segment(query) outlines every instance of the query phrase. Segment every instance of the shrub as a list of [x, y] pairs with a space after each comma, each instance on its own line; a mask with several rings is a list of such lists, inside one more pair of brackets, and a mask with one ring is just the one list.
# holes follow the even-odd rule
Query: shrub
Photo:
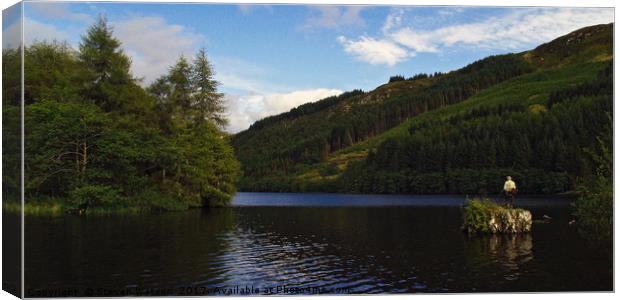
[[[575, 204], [574, 216], [577, 218], [580, 232], [584, 237], [598, 244], [606, 244], [612, 242], [613, 238], [613, 132], [613, 128], [609, 125], [605, 127], [605, 133], [596, 138], [598, 143], [589, 149], [585, 149], [589, 155], [592, 162], [596, 167], [594, 179], [587, 180], [580, 185], [579, 190], [580, 196]], [[608, 114], [609, 124], [613, 124], [612, 116]]]
[[79, 208], [106, 207], [117, 206], [120, 202], [120, 196], [117, 190], [109, 186], [97, 185], [86, 185], [75, 189], [69, 193], [69, 205]]
[[582, 186], [580, 192], [580, 196], [575, 204], [574, 216], [578, 219], [579, 229], [580, 233], [586, 238], [598, 242], [606, 242], [612, 240], [613, 232], [613, 183], [608, 178], [601, 178], [597, 181], [589, 186]]
[[187, 209], [188, 207], [187, 203], [174, 196], [174, 192], [178, 189], [178, 185], [171, 184], [168, 188], [173, 192], [166, 192], [162, 190], [154, 189], [146, 189], [142, 191], [134, 197], [127, 199], [127, 206], [135, 209], [139, 211], [174, 211]]
[[487, 199], [484, 200], [474, 199], [466, 202], [466, 206], [464, 209], [464, 229], [469, 233], [490, 233], [489, 223], [492, 215], [492, 211], [500, 208], [498, 205]]
[[219, 189], [212, 187], [208, 186], [204, 188], [206, 196], [204, 196], [203, 201], [203, 206], [208, 207], [223, 207], [228, 205], [232, 199], [232, 195], [228, 194], [224, 192]]
[[328, 164], [324, 164], [319, 167], [319, 172], [320, 176], [327, 177], [325, 176], [330, 176], [338, 174], [339, 170], [337, 166], [333, 164], [327, 163]]
[[175, 211], [187, 209], [188, 205], [177, 200], [173, 197], [164, 195], [163, 194], [153, 193], [148, 202], [150, 206], [151, 210], [158, 211]]

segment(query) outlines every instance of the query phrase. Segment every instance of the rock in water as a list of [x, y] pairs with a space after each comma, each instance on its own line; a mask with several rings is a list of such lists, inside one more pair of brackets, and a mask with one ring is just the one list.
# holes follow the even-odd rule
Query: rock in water
[[510, 208], [503, 208], [492, 212], [489, 222], [489, 228], [491, 233], [519, 233], [528, 232], [531, 230], [532, 222], [532, 216], [530, 212], [524, 209]]
[[497, 204], [487, 199], [485, 200], [474, 199], [468, 202], [464, 210], [464, 219], [463, 230], [469, 233], [522, 233], [531, 231], [532, 223], [532, 215], [528, 210], [517, 208], [505, 207]]

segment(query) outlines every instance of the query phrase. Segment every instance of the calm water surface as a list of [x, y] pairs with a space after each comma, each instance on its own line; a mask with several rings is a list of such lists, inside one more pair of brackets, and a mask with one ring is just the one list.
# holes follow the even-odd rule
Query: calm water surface
[[613, 266], [611, 252], [603, 253], [589, 248], [568, 223], [570, 219], [570, 201], [563, 199], [537, 198], [517, 200], [517, 205], [530, 209], [537, 219], [545, 213], [554, 219], [550, 224], [535, 224], [531, 235], [468, 237], [460, 233], [462, 196], [401, 196], [239, 193], [231, 208], [128, 216], [100, 216], [26, 217], [26, 295], [76, 296], [163, 295], [210, 295], [256, 293], [290, 294], [301, 293], [366, 293], [546, 291], [612, 290]]

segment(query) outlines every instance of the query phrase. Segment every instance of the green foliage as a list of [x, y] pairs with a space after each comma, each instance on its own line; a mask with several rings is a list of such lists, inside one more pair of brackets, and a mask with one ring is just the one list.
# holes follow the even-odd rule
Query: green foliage
[[488, 199], [473, 199], [466, 201], [463, 211], [463, 230], [470, 234], [491, 233], [515, 233], [531, 230], [531, 219], [515, 217], [527, 212], [524, 209], [508, 207], [500, 205]]
[[214, 74], [212, 66], [206, 56], [206, 52], [203, 47], [196, 55], [193, 63], [192, 70], [191, 79], [195, 92], [193, 96], [193, 103], [196, 113], [195, 119], [202, 122], [203, 121], [211, 120], [213, 123], [221, 128], [229, 123], [225, 116], [225, 106], [223, 100], [224, 95], [217, 92], [217, 87], [219, 83], [213, 79]]
[[225, 116], [224, 94], [217, 92], [218, 82], [213, 79], [214, 73], [211, 64], [208, 60], [204, 49], [200, 49], [191, 64], [185, 57], [181, 56], [174, 65], [170, 68], [168, 73], [155, 81], [147, 90], [156, 98], [156, 108], [162, 125], [167, 126], [165, 130], [173, 130], [173, 126], [201, 125], [205, 123], [210, 123], [221, 129], [226, 125], [228, 121]]
[[482, 199], [474, 199], [467, 201], [463, 214], [464, 220], [464, 228], [467, 232], [472, 233], [490, 233], [489, 223], [492, 217], [495, 210], [501, 209], [501, 207], [488, 199], [480, 200]]
[[599, 242], [608, 242], [612, 240], [613, 236], [613, 182], [608, 178], [601, 178], [592, 183], [581, 187], [580, 192], [581, 195], [576, 202], [575, 207], [574, 214], [578, 221], [580, 231], [584, 237]]
[[131, 63], [129, 58], [120, 47], [121, 45], [120, 41], [114, 37], [112, 28], [109, 26], [105, 17], [100, 16], [97, 22], [88, 29], [79, 46], [79, 53], [78, 57], [80, 62], [84, 67], [85, 81], [85, 89], [80, 93], [86, 98], [98, 105], [103, 109], [107, 111], [115, 110], [121, 108], [130, 100], [122, 96], [126, 89], [130, 88], [134, 81], [130, 73], [130, 69]]
[[[89, 149], [97, 146], [101, 136], [109, 124], [109, 120], [97, 106], [89, 104], [67, 103], [60, 103], [52, 101], [44, 101], [26, 106], [25, 123], [27, 128], [26, 135], [27, 142], [25, 152], [31, 154], [26, 157], [26, 167], [28, 171], [26, 175], [26, 191], [30, 191], [57, 189], [54, 185], [63, 186], [70, 186], [76, 177], [83, 178], [87, 169], [85, 162], [88, 162]], [[55, 182], [47, 182], [51, 179]]]
[[[541, 48], [516, 55], [495, 56], [477, 62], [457, 71], [396, 81], [382, 86], [371, 92], [339, 96], [337, 101], [319, 100], [315, 109], [296, 110], [256, 122], [250, 129], [233, 136], [233, 146], [242, 164], [244, 176], [239, 185], [242, 190], [263, 191], [318, 191], [366, 193], [453, 193], [486, 195], [500, 193], [504, 177], [511, 174], [518, 182], [520, 194], [554, 194], [576, 189], [580, 179], [593, 177], [595, 166], [584, 149], [595, 142], [603, 127], [612, 123], [612, 119], [605, 116], [612, 111], [613, 77], [607, 36], [611, 34], [611, 27], [606, 25], [589, 29], [597, 34], [582, 36], [579, 43], [572, 43], [557, 66], [543, 63], [532, 58], [551, 57], [558, 46]], [[573, 59], [570, 55], [582, 55], [599, 53], [586, 59]], [[322, 101], [330, 105], [318, 106]], [[567, 40], [560, 38], [558, 44]]]
[[2, 50], [2, 101], [4, 108], [8, 105], [18, 105], [21, 100], [21, 52], [19, 48], [7, 48]]
[[337, 166], [327, 163], [329, 164], [324, 164], [320, 166], [319, 170], [319, 174], [322, 176], [328, 176], [335, 175], [338, 173], [338, 169]]
[[119, 202], [120, 195], [117, 190], [110, 186], [90, 185], [78, 187], [68, 193], [69, 204], [75, 207], [87, 209], [87, 208], [100, 207], [110, 207]]
[[396, 76], [391, 76], [389, 79], [388, 83], [396, 82], [399, 81], [403, 81], [405, 80], [404, 76], [400, 75], [394, 75]]
[[410, 118], [435, 109], [452, 105], [463, 101], [487, 87], [532, 71], [532, 69], [521, 56], [512, 54], [486, 58], [456, 71], [427, 78], [422, 78], [393, 82], [380, 87], [374, 91], [367, 93], [356, 91], [322, 100], [312, 104], [303, 105], [286, 113], [259, 121], [245, 131], [234, 135], [232, 143], [242, 164], [244, 176], [254, 178], [269, 176], [290, 176], [298, 164], [314, 164], [322, 162], [331, 154], [356, 144], [396, 126]]
[[[597, 142], [590, 148], [586, 149], [592, 162], [596, 167], [596, 177], [582, 183], [579, 188], [579, 192], [580, 196], [576, 202], [573, 214], [578, 220], [579, 229], [583, 236], [598, 243], [610, 243], [613, 238], [613, 202], [614, 197], [613, 190], [613, 151], [611, 150], [613, 146], [613, 121], [605, 127], [602, 135], [597, 138]], [[611, 115], [608, 115], [608, 119], [611, 119]]]
[[20, 199], [21, 159], [21, 110], [19, 106], [15, 106], [4, 102], [2, 109], [2, 166], [3, 200], [6, 201], [10, 198], [12, 200]]
[[[82, 208], [94, 212], [160, 210], [176, 210], [208, 205], [225, 206], [234, 194], [239, 168], [227, 136], [220, 128], [224, 124], [222, 95], [216, 91], [217, 82], [212, 79], [213, 71], [202, 49], [192, 65], [181, 57], [169, 74], [145, 90], [130, 73], [130, 61], [121, 48], [105, 18], [101, 17], [84, 35], [78, 51], [73, 50], [65, 43], [36, 43], [24, 48], [26, 97], [25, 108], [25, 182], [26, 204], [34, 211], [56, 211], [59, 207], [71, 209]], [[14, 176], [20, 169], [19, 132], [20, 103], [12, 89], [3, 89], [3, 97], [7, 97], [3, 107], [3, 132], [4, 194], [12, 197], [18, 195], [20, 181]], [[14, 74], [7, 74], [20, 61], [6, 60], [2, 70], [6, 83], [15, 83]], [[2, 52], [4, 59], [17, 57], [15, 51], [9, 49]]]
[[46, 100], [55, 100], [59, 102], [76, 102], [82, 99], [80, 92], [81, 87], [75, 84], [75, 82], [81, 82], [81, 77], [85, 76], [85, 69], [81, 67], [76, 58], [76, 54], [68, 44], [56, 42], [48, 43], [44, 42], [42, 43], [36, 43], [24, 49], [25, 62], [24, 71], [27, 77], [25, 80], [24, 99], [26, 104], [30, 104]]
[[204, 50], [200, 50], [192, 66], [183, 56], [170, 69], [169, 73], [158, 80], [149, 88], [149, 92], [156, 98], [155, 108], [159, 115], [159, 124], [165, 136], [171, 143], [171, 151], [180, 157], [166, 162], [165, 167], [161, 170], [162, 178], [188, 206], [193, 207], [206, 205], [215, 206], [222, 206], [228, 203], [235, 191], [235, 184], [239, 171], [239, 165], [229, 144], [227, 136], [220, 129], [226, 122], [223, 113], [222, 95], [215, 90], [217, 82], [212, 79], [213, 72], [206, 58]]
[[[345, 172], [346, 182], [354, 182], [357, 176], [373, 176], [373, 191], [378, 193], [389, 179], [381, 174], [395, 172], [411, 179], [398, 188], [396, 192], [407, 193], [429, 192], [434, 193], [499, 193], [502, 178], [511, 173], [520, 184], [520, 192], [534, 194], [553, 194], [575, 188], [577, 178], [592, 177], [593, 171], [582, 148], [597, 141], [593, 138], [605, 126], [612, 124], [612, 119], [603, 117], [612, 110], [612, 89], [602, 89], [599, 93], [585, 97], [579, 94], [567, 95], [561, 102], [553, 105], [547, 112], [532, 113], [525, 104], [500, 104], [496, 106], [481, 106], [454, 114], [449, 117], [414, 123], [409, 130], [409, 134], [396, 138], [388, 138], [379, 145], [376, 151], [366, 159], [366, 171]], [[593, 80], [591, 85], [599, 85], [598, 80], [612, 80], [604, 76]], [[585, 90], [590, 84], [583, 84]]]
[[152, 191], [146, 191], [140, 195], [138, 199], [139, 203], [147, 203], [151, 210], [156, 211], [178, 211], [187, 209], [189, 206], [185, 203], [172, 196]]
[[577, 64], [594, 61], [601, 61], [610, 58], [613, 54], [613, 23], [608, 24], [589, 26], [580, 29], [558, 38], [552, 41], [541, 45], [529, 53], [529, 60], [546, 67], [552, 67], [560, 65]]
[[31, 201], [25, 204], [22, 210], [22, 203], [18, 201], [3, 201], [3, 212], [7, 212], [17, 214], [23, 213], [27, 215], [52, 215], [54, 216], [64, 214], [68, 206], [60, 199], [47, 199], [44, 201]]

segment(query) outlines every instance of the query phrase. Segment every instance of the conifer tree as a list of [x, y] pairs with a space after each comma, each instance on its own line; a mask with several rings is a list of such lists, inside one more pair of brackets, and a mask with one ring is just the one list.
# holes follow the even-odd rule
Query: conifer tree
[[134, 82], [130, 72], [131, 62], [129, 58], [120, 47], [121, 45], [120, 41], [113, 36], [113, 31], [104, 16], [100, 16], [97, 22], [90, 27], [85, 35], [79, 45], [79, 60], [88, 71], [88, 82], [85, 93], [93, 102], [108, 111], [121, 107], [122, 101], [119, 96], [120, 88]]
[[211, 63], [207, 59], [205, 48], [201, 48], [197, 53], [193, 62], [192, 69], [192, 82], [194, 91], [193, 100], [193, 104], [196, 116], [195, 121], [200, 122], [207, 120], [212, 122], [216, 125], [221, 128], [227, 125], [228, 121], [225, 116], [224, 95], [216, 90], [220, 83], [213, 79], [214, 73]]
[[191, 119], [192, 99], [193, 89], [191, 79], [191, 67], [185, 56], [180, 56], [175, 65], [171, 67], [167, 78], [170, 86], [169, 104], [174, 107], [173, 113], [175, 118], [187, 120]]

